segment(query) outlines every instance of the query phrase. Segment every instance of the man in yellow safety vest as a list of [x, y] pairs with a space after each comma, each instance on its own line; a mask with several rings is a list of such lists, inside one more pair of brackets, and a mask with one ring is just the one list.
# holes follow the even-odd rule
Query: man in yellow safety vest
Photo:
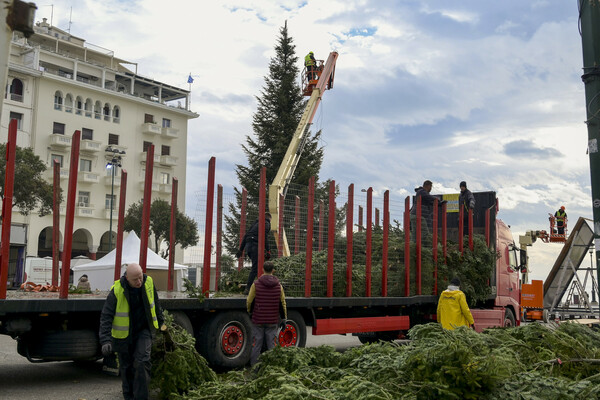
[[556, 211], [555, 215], [556, 225], [558, 232], [558, 234], [563, 235], [564, 235], [565, 222], [567, 218], [567, 215], [565, 211], [565, 206], [561, 206], [559, 210]]
[[312, 51], [310, 51], [305, 57], [305, 61], [304, 63], [306, 68], [307, 74], [308, 81], [316, 79], [316, 60]]
[[158, 297], [152, 278], [143, 273], [141, 266], [135, 262], [127, 266], [124, 276], [114, 283], [105, 303], [101, 314], [99, 336], [103, 355], [108, 358], [115, 350], [118, 354], [119, 365], [124, 399], [149, 399], [149, 387], [150, 382], [152, 334], [158, 330], [160, 325], [162, 331], [166, 330]]

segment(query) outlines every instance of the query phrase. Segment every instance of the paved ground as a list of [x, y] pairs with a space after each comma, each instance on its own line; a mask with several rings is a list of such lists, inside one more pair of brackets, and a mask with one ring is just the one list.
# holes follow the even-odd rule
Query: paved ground
[[[9, 400], [113, 400], [122, 399], [119, 377], [111, 377], [101, 372], [101, 362], [91, 363], [82, 365], [71, 362], [31, 363], [25, 358], [19, 355], [16, 350], [16, 341], [8, 336], [0, 335], [0, 399]], [[309, 333], [307, 340], [307, 346], [317, 346], [323, 344], [333, 345], [341, 352], [348, 348], [360, 345], [359, 341], [356, 337], [339, 335], [313, 336]]]

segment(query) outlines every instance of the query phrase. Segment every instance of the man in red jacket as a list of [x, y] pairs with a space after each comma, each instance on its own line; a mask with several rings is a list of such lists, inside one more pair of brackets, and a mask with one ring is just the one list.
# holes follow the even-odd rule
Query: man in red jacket
[[276, 345], [278, 326], [281, 317], [281, 325], [285, 328], [287, 313], [284, 291], [278, 279], [273, 275], [274, 265], [272, 262], [265, 262], [263, 266], [264, 274], [252, 284], [247, 299], [247, 309], [251, 316], [253, 324], [252, 331], [253, 340], [252, 344], [251, 365], [256, 365], [264, 343], [268, 349], [272, 349]]

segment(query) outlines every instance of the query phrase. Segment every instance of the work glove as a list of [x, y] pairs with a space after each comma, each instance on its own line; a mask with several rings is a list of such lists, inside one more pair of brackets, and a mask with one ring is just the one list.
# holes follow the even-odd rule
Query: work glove
[[240, 258], [242, 256], [243, 252], [242, 250], [238, 250], [235, 255], [237, 257], [235, 258]]
[[281, 331], [285, 330], [285, 329], [287, 325], [287, 321], [286, 319], [282, 319], [280, 323], [280, 326], [279, 327]]
[[270, 260], [271, 256], [271, 255], [270, 251], [266, 251], [265, 254], [265, 260]]
[[106, 357], [112, 354], [112, 344], [109, 342], [102, 345], [102, 351], [101, 349], [103, 356], [105, 356]]

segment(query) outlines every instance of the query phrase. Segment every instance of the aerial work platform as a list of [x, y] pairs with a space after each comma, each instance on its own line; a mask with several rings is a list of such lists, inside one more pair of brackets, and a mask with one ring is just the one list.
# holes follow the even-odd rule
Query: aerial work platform
[[556, 310], [559, 303], [571, 285], [571, 281], [583, 296], [582, 302], [589, 308], [588, 312], [592, 312], [589, 301], [585, 292], [585, 284], [581, 283], [576, 273], [585, 257], [593, 242], [594, 238], [594, 233], [584, 218], [580, 217], [571, 232], [561, 252], [555, 262], [553, 267], [544, 283], [544, 308], [549, 310], [550, 314]]

